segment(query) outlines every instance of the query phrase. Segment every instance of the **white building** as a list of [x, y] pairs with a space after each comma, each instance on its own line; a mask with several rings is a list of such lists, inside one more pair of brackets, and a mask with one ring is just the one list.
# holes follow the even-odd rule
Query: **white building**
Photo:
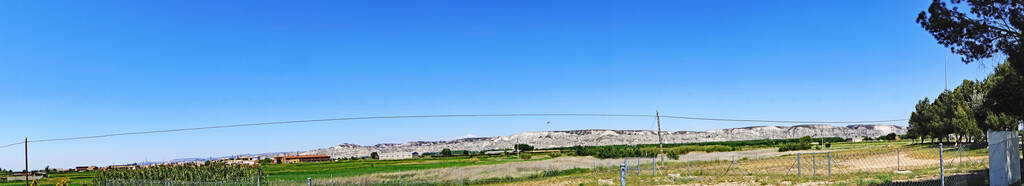
[[379, 155], [379, 159], [384, 160], [393, 160], [408, 159], [415, 158], [418, 153], [414, 152], [392, 152], [388, 153], [380, 153]]

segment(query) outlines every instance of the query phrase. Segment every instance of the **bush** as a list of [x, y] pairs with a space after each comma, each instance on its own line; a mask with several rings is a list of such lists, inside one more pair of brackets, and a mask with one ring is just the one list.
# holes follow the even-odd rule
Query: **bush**
[[681, 155], [677, 152], [673, 151], [669, 151], [667, 154], [668, 157], [673, 160], [678, 160], [680, 156]]
[[513, 147], [518, 151], [529, 151], [534, 150], [534, 147], [526, 144], [517, 144]]
[[807, 150], [813, 148], [811, 147], [813, 146], [808, 143], [805, 144], [801, 143], [788, 143], [786, 144], [780, 145], [779, 150], [777, 151], [781, 152], [797, 150]]
[[895, 140], [897, 139], [897, 135], [894, 133], [890, 133], [884, 136], [881, 136], [880, 135], [879, 140]]
[[521, 159], [523, 159], [527, 160], [532, 158], [533, 157], [529, 154], [520, 154], [519, 157]]
[[826, 143], [825, 146], [825, 148], [831, 148], [831, 143]]
[[550, 153], [549, 156], [553, 158], [558, 157], [560, 157], [562, 154], [558, 152], [552, 152], [554, 153]]

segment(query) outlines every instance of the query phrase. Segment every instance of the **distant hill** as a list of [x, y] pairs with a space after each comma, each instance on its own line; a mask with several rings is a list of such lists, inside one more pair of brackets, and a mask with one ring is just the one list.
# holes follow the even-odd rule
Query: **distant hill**
[[[373, 152], [438, 152], [445, 148], [456, 150], [467, 150], [476, 151], [509, 148], [518, 143], [528, 144], [540, 148], [565, 147], [578, 145], [589, 146], [633, 144], [653, 144], [658, 143], [658, 137], [655, 130], [624, 130], [588, 129], [586, 130], [527, 132], [508, 136], [466, 138], [447, 141], [418, 141], [399, 144], [381, 144], [370, 146], [363, 146], [352, 144], [343, 144], [323, 149], [317, 149], [299, 153], [303, 155], [314, 154], [324, 154], [329, 155], [333, 158], [356, 157], [368, 156]], [[864, 136], [876, 137], [891, 133], [902, 134], [907, 133], [907, 127], [891, 125], [850, 125], [843, 127], [827, 125], [799, 125], [795, 126], [760, 126], [726, 129], [709, 130], [701, 132], [689, 131], [664, 131], [663, 136], [665, 143], [677, 143], [766, 139], [781, 139], [796, 138], [804, 136], [827, 137], [860, 138]]]

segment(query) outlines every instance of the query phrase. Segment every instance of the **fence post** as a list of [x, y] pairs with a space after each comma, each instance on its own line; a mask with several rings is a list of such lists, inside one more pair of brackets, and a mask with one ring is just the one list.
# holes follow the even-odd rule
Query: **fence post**
[[900, 171], [901, 169], [901, 161], [900, 152], [900, 148], [898, 148], [896, 149], [897, 161], [897, 171]]
[[939, 147], [940, 161], [940, 182], [942, 186], [946, 185], [945, 184], [944, 169], [943, 150], [943, 145], [940, 141]]
[[311, 186], [311, 178], [307, 178], [307, 186]]
[[656, 164], [657, 166], [656, 158], [652, 158], [652, 175], [657, 175]]
[[462, 169], [460, 166], [459, 171], [459, 175], [460, 185], [464, 184], [464, 181], [462, 173]]
[[827, 152], [828, 154], [828, 176], [830, 177], [832, 173], [832, 160], [831, 151]]
[[801, 153], [797, 153], [797, 158], [796, 156], [797, 164], [798, 172], [798, 176], [801, 176], [802, 174], [801, 156]]
[[[1016, 135], [1014, 135], [1014, 143], [1019, 143], [1020, 141], [1020, 136]], [[1020, 168], [1021, 172], [1024, 172], [1024, 163], [1020, 163]], [[1018, 152], [1024, 150], [1024, 144], [1020, 144], [1020, 149], [1019, 147]], [[1020, 157], [1015, 155], [1014, 157]], [[968, 159], [969, 161], [971, 160], [969, 159]]]
[[816, 175], [816, 154], [818, 153], [813, 153], [809, 154], [812, 156], [812, 168], [811, 166], [812, 172], [812, 176], [815, 175]]
[[625, 179], [627, 168], [627, 164], [624, 164], [620, 165], [620, 184], [621, 186], [625, 186], [626, 184], [626, 177]]

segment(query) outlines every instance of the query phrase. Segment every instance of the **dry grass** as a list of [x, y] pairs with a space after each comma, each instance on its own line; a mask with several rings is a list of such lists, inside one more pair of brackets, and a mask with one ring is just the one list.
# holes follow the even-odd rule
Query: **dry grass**
[[[633, 185], [795, 185], [846, 184], [852, 185], [885, 183], [891, 181], [915, 181], [937, 179], [938, 158], [928, 158], [939, 151], [934, 148], [900, 145], [868, 146], [838, 150], [829, 154], [824, 151], [777, 152], [773, 149], [761, 149], [733, 152], [693, 153], [681, 156], [680, 160], [671, 160], [659, 167], [659, 175], [651, 175], [651, 158], [628, 158], [630, 167], [627, 183]], [[590, 157], [560, 157], [545, 160], [499, 164], [446, 168], [401, 172], [403, 183], [452, 183], [460, 181], [505, 179], [511, 177], [520, 178], [541, 174], [546, 170], [560, 170], [599, 167], [593, 172], [540, 178], [532, 177], [528, 180], [500, 183], [495, 185], [617, 185], [619, 181], [618, 166], [623, 163], [623, 159], [598, 159]], [[986, 157], [978, 153], [960, 153], [946, 151], [947, 175], [952, 175], [985, 169]], [[321, 184], [334, 183], [396, 183], [400, 173], [393, 172], [316, 181]], [[906, 174], [895, 174], [897, 161], [902, 169], [912, 171]], [[896, 148], [902, 148], [897, 160]], [[799, 167], [797, 161], [797, 153], [800, 160]]]

